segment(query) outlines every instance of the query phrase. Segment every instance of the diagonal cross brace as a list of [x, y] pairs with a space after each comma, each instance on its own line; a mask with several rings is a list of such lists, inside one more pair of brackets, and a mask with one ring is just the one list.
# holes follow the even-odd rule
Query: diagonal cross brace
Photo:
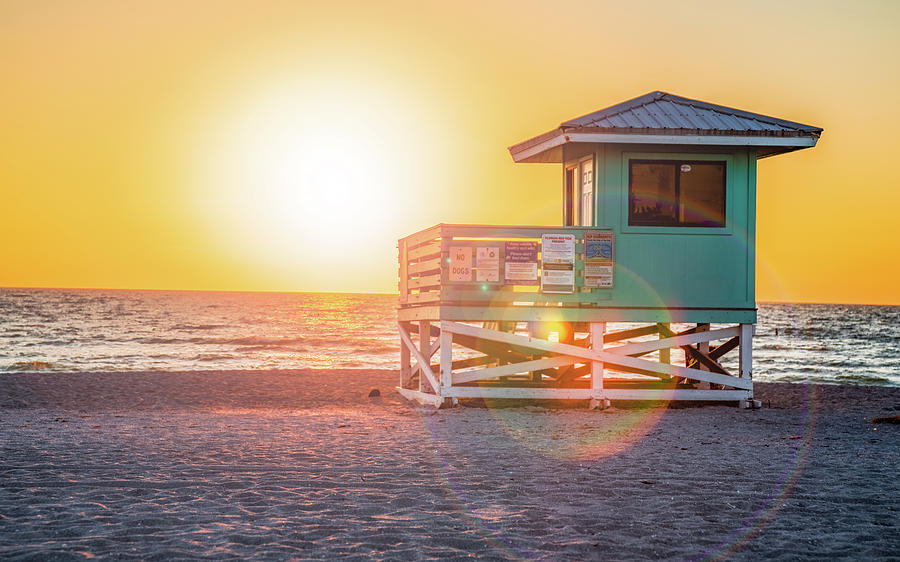
[[678, 344], [684, 351], [689, 356], [706, 367], [713, 372], [728, 375], [728, 372], [714, 359], [690, 344], [710, 341], [727, 337], [732, 337], [739, 336], [740, 332], [740, 326], [716, 330], [692, 331], [690, 335], [676, 334], [664, 326], [659, 326], [660, 335], [667, 337], [658, 341], [667, 341], [665, 340], [684, 342]]
[[402, 325], [399, 326], [399, 331], [401, 338], [418, 364], [418, 368], [425, 374], [434, 391], [439, 394], [440, 387], [435, 376], [430, 367], [430, 360], [426, 359], [417, 348], [412, 341], [409, 335], [404, 329]]
[[545, 352], [556, 353], [582, 358], [588, 361], [597, 361], [613, 367], [618, 367], [627, 370], [683, 377], [748, 390], [752, 388], [752, 381], [712, 372], [662, 363], [620, 355], [606, 351], [587, 349], [573, 345], [553, 342], [520, 335], [494, 331], [446, 320], [441, 322], [441, 330], [500, 342]]

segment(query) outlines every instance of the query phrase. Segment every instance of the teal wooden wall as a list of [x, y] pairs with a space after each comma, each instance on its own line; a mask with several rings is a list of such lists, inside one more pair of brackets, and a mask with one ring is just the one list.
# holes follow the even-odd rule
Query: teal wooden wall
[[[746, 310], [755, 308], [755, 208], [756, 158], [754, 150], [745, 148], [723, 149], [706, 147], [631, 145], [599, 145], [594, 154], [595, 225], [601, 228], [611, 228], [615, 233], [615, 287], [611, 290], [593, 292], [601, 306], [620, 307], [706, 308], [745, 309], [730, 315], [715, 315], [719, 322], [755, 322], [755, 311], [749, 314]], [[724, 160], [726, 164], [726, 226], [722, 228], [688, 227], [628, 227], [628, 159], [680, 159], [694, 160]]]

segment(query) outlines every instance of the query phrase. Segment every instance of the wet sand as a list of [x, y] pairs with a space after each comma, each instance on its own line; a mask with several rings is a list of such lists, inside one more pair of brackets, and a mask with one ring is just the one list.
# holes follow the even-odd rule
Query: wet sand
[[[335, 371], [154, 373], [0, 374], [0, 559], [79, 559], [95, 557], [152, 560], [195, 558], [420, 560], [429, 558], [642, 560], [647, 559], [900, 559], [900, 425], [874, 425], [870, 418], [900, 415], [900, 388], [757, 384], [756, 394], [768, 407], [754, 411], [716, 405], [701, 408], [617, 407], [602, 412], [538, 407], [463, 407], [440, 412], [412, 407], [391, 390], [398, 377], [391, 371]], [[381, 389], [381, 398], [367, 398], [371, 388]]]

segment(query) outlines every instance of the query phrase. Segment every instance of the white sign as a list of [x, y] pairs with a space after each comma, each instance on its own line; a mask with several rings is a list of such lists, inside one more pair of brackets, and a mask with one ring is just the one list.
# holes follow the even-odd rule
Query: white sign
[[451, 246], [449, 249], [449, 272], [448, 279], [452, 282], [464, 282], [472, 280], [472, 247], [455, 247]]
[[543, 263], [564, 264], [570, 264], [574, 265], [575, 259], [575, 236], [572, 234], [544, 234], [542, 237], [542, 243], [541, 250]]
[[545, 267], [542, 272], [541, 285], [541, 291], [545, 293], [574, 293], [574, 270], [558, 270], [548, 269]]
[[478, 247], [476, 250], [476, 281], [481, 282], [499, 282], [499, 247]]
[[541, 291], [547, 293], [573, 293], [575, 281], [574, 269], [575, 261], [575, 234], [544, 234], [542, 238], [541, 257], [542, 264]]
[[527, 284], [536, 285], [538, 266], [537, 262], [530, 262], [520, 263], [507, 261], [505, 264], [505, 277], [507, 282], [517, 284]]
[[584, 287], [609, 289], [613, 288], [613, 266], [608, 266], [585, 264], [584, 273]]

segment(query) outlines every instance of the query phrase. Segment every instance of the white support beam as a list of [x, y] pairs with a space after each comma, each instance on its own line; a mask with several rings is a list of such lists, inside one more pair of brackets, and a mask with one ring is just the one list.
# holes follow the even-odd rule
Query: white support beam
[[[709, 340], [704, 341], [698, 342], [697, 349], [702, 355], [709, 355]], [[708, 335], [710, 331], [710, 323], [701, 323], [697, 325], [697, 333], [704, 333]], [[698, 360], [695, 368], [706, 371], [710, 371], [709, 366]], [[710, 389], [709, 383], [704, 383], [700, 385], [699, 389]]]
[[709, 372], [698, 369], [684, 367], [624, 356], [619, 356], [604, 351], [598, 358], [609, 366], [616, 367], [626, 371], [631, 370], [641, 371], [670, 376], [678, 376], [689, 379], [709, 382], [736, 388], [747, 389], [752, 388], [752, 381], [722, 374]]
[[587, 388], [582, 389], [560, 388], [536, 388], [514, 387], [454, 387], [449, 388], [446, 397], [463, 398], [500, 398], [523, 399], [575, 399], [586, 400], [591, 398], [591, 390]]
[[[400, 369], [401, 379], [400, 386], [403, 388], [407, 388], [411, 380], [412, 380], [411, 357], [408, 347], [405, 345], [401, 335], [400, 348]], [[408, 333], [410, 323], [401, 321], [398, 324], [398, 328], [401, 334]]]
[[595, 355], [588, 349], [568, 344], [552, 342], [547, 340], [481, 328], [453, 321], [441, 321], [442, 330], [492, 341], [525, 347], [531, 349], [568, 355], [584, 359], [586, 363], [595, 360]]
[[416, 347], [408, 334], [407, 334], [401, 329], [400, 334], [404, 344], [407, 346], [410, 352], [418, 363], [421, 370], [426, 376], [435, 391], [439, 393], [439, 385], [433, 373], [430, 368], [429, 360], [425, 359], [420, 351]]
[[606, 389], [607, 398], [614, 400], [644, 400], [653, 401], [657, 400], [664, 401], [682, 400], [713, 401], [745, 400], [753, 396], [749, 390], [706, 390], [684, 389]]
[[424, 320], [419, 320], [419, 353], [424, 357], [425, 361], [419, 361], [419, 392], [425, 392], [425, 377], [422, 376], [422, 368], [426, 365], [431, 366], [431, 357], [427, 352], [431, 345], [431, 323]]
[[[426, 321], [419, 321], [418, 325], [419, 329], [419, 352], [424, 358], [424, 362], [420, 361], [419, 366], [420, 370], [426, 366], [430, 367], [431, 354], [429, 354], [431, 341], [430, 340], [430, 322]], [[424, 381], [425, 379], [420, 375], [418, 379], [419, 381], [419, 391], [423, 392], [426, 390]], [[436, 394], [438, 390], [436, 385], [432, 383], [432, 389]]]
[[[608, 389], [604, 390], [607, 400], [677, 401], [681, 400], [702, 401], [735, 401], [746, 400], [752, 396], [749, 390], [705, 390], [683, 389]], [[498, 387], [451, 387], [445, 397], [464, 398], [498, 398], [521, 399], [579, 399], [583, 400], [592, 398], [590, 389], [544, 388]], [[440, 404], [438, 400], [433, 404]], [[424, 395], [433, 398], [433, 395]]]
[[440, 349], [440, 381], [442, 388], [440, 394], [452, 385], [452, 334], [449, 332], [442, 331], [436, 343]]
[[739, 374], [742, 379], [752, 380], [752, 338], [755, 327], [751, 324], [740, 324], [739, 357]]
[[436, 407], [440, 407], [442, 400], [440, 396], [435, 395], [422, 392], [416, 390], [399, 387], [395, 388], [402, 396], [408, 400], [417, 402], [423, 405], [430, 405]]
[[[667, 364], [671, 363], [671, 357], [670, 348], [661, 348], [659, 351], [659, 362], [662, 363]], [[670, 330], [670, 323], [662, 323], [661, 326], [666, 330]], [[661, 332], [657, 339], [665, 339]]]
[[747, 389], [753, 388], [751, 380], [696, 369], [667, 364], [615, 354], [608, 351], [595, 351], [568, 344], [559, 343], [480, 328], [452, 321], [441, 321], [441, 329], [452, 332], [553, 353], [564, 354], [586, 359], [585, 362], [600, 361], [609, 366], [620, 368], [626, 371], [640, 371], [671, 376], [675, 376], [714, 383], [736, 388]]
[[[430, 363], [431, 359], [440, 347], [441, 339], [436, 339], [431, 345], [429, 349], [427, 357]], [[412, 367], [410, 377], [414, 376], [418, 372], [419, 366], [417, 364]]]
[[659, 350], [728, 338], [738, 336], [740, 332], [739, 326], [726, 328], [709, 331], [704, 331], [683, 335], [649, 341], [626, 344], [618, 347], [608, 348], [605, 351], [619, 355], [635, 355]]
[[564, 356], [556, 356], [554, 357], [534, 360], [488, 368], [458, 373], [453, 374], [453, 384], [459, 384], [481, 380], [489, 379], [537, 370], [553, 368], [572, 364], [584, 361], [578, 357]]
[[[605, 396], [603, 383], [604, 375], [604, 364], [599, 361], [591, 361], [591, 408], [597, 408], [609, 406]], [[590, 324], [590, 337], [591, 349], [597, 351], [603, 351], [604, 347], [604, 337], [606, 326], [606, 322], [596, 322]]]

